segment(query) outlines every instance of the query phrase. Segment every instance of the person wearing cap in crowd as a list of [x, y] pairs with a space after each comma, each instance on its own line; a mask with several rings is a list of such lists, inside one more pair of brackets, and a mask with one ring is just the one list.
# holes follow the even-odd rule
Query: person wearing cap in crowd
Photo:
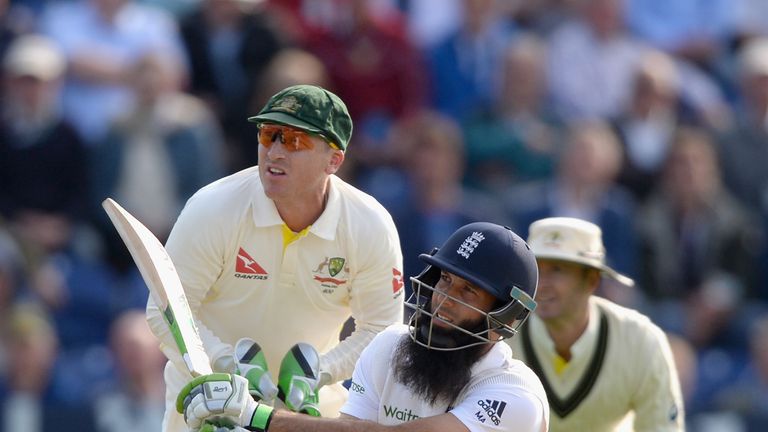
[[22, 218], [26, 221], [36, 221], [65, 226], [74, 218], [81, 217], [85, 206], [86, 172], [86, 149], [80, 137], [69, 123], [63, 119], [59, 104], [62, 77], [66, 74], [66, 59], [53, 40], [38, 34], [27, 34], [14, 39], [2, 60], [2, 85], [0, 101], [0, 215], [14, 222]]
[[632, 431], [684, 431], [684, 413], [680, 385], [669, 342], [664, 332], [641, 313], [618, 305], [594, 294], [604, 275], [630, 287], [634, 281], [607, 266], [601, 230], [597, 225], [575, 218], [555, 217], [537, 220], [530, 225], [528, 242], [537, 260], [539, 272], [539, 288], [535, 299], [538, 306], [536, 312], [519, 336], [511, 341], [514, 355], [528, 364], [541, 379], [547, 394], [551, 410], [551, 431], [614, 431], [632, 421]]
[[[60, 105], [62, 79], [67, 73], [66, 58], [53, 39], [38, 34], [29, 33], [14, 38], [2, 59], [0, 102], [0, 220], [5, 220], [17, 236], [24, 254], [32, 290], [46, 305], [60, 312], [64, 312], [63, 306], [71, 297], [65, 282], [67, 273], [77, 274], [72, 267], [74, 233], [82, 221], [87, 206], [88, 186], [87, 166], [88, 156], [85, 144], [73, 126], [64, 118]], [[60, 334], [65, 344], [67, 335]]]
[[372, 432], [391, 430], [429, 432], [497, 431], [539, 432], [548, 430], [549, 410], [545, 391], [538, 377], [521, 361], [513, 359], [509, 346], [499, 341], [513, 337], [534, 308], [538, 273], [535, 258], [526, 242], [507, 227], [485, 222], [475, 222], [457, 229], [438, 250], [418, 256], [427, 266], [417, 277], [411, 278], [414, 293], [405, 305], [414, 311], [408, 324], [395, 324], [378, 334], [363, 352], [355, 367], [347, 403], [341, 408], [341, 419], [319, 419], [275, 409], [252, 400], [247, 390], [249, 381], [237, 375], [223, 374], [204, 375], [193, 380], [179, 394], [177, 406], [193, 430], [218, 430], [214, 426], [228, 425], [228, 429], [277, 432], [311, 430], [317, 432], [359, 431]]
[[[271, 401], [280, 390], [276, 404], [297, 411], [336, 416], [348, 393], [338, 382], [350, 377], [361, 351], [383, 328], [403, 320], [402, 256], [397, 232], [390, 215], [377, 201], [335, 176], [345, 158], [353, 127], [346, 105], [335, 94], [319, 86], [295, 85], [277, 92], [256, 116], [250, 117], [258, 143], [258, 165], [242, 170], [200, 189], [185, 205], [167, 240], [167, 250], [178, 272], [205, 348], [215, 372], [237, 372], [250, 377], [250, 391], [257, 397]], [[158, 307], [150, 298], [147, 307], [147, 318], [169, 361], [165, 370], [166, 394], [165, 431], [188, 430], [183, 417], [176, 412], [175, 401], [180, 390], [191, 379]], [[350, 316], [354, 319], [355, 330], [340, 343], [340, 330]], [[283, 363], [294, 365], [313, 359], [309, 372], [283, 367]], [[308, 387], [292, 393], [291, 386], [299, 381]]]

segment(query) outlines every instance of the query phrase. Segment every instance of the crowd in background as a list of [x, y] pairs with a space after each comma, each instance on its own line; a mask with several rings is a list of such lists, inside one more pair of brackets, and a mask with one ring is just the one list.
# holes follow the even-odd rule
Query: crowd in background
[[200, 187], [220, 177], [257, 163], [256, 129], [246, 122], [276, 90], [299, 82], [322, 85], [337, 93], [347, 104], [356, 126], [341, 176], [377, 198], [391, 212], [399, 231], [408, 277], [423, 269], [417, 258], [469, 221], [485, 220], [508, 225], [525, 238], [531, 221], [548, 216], [578, 216], [601, 226], [611, 267], [636, 279], [634, 289], [604, 283], [600, 294], [646, 313], [670, 335], [684, 391], [689, 431], [768, 431], [768, 43], [768, 1], [757, 0], [0, 0], [0, 431], [35, 431], [55, 423], [57, 431], [114, 431], [158, 430], [163, 408], [162, 356], [142, 316], [148, 293], [126, 249], [99, 204], [112, 196], [164, 241], [186, 199]]

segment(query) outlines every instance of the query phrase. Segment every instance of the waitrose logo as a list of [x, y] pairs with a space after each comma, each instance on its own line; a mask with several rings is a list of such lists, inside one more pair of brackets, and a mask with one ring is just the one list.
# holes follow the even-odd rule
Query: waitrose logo
[[420, 417], [412, 413], [411, 409], [403, 409], [393, 406], [383, 405], [384, 411], [386, 417], [393, 418], [404, 422], [416, 420]]

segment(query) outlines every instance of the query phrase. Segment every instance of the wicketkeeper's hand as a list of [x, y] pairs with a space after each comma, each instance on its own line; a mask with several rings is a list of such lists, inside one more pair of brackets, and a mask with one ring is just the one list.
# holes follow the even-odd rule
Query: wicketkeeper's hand
[[254, 431], [266, 431], [272, 416], [272, 407], [254, 401], [248, 391], [248, 380], [241, 376], [233, 374], [215, 373], [198, 377], [189, 382], [180, 392], [176, 401], [176, 408], [178, 412], [184, 414], [185, 421], [191, 430], [195, 431], [216, 429], [211, 426], [230, 428], [241, 426]]
[[244, 377], [248, 380], [248, 391], [255, 400], [271, 404], [274, 400], [278, 393], [278, 389], [273, 382], [268, 372], [268, 368], [265, 356], [259, 345], [254, 340], [247, 338], [242, 338], [237, 343], [235, 347], [236, 369], [235, 373]]
[[281, 363], [278, 379], [279, 397], [290, 410], [316, 416], [321, 416], [318, 407], [318, 398], [320, 363], [320, 358], [316, 350], [310, 344], [300, 343], [293, 346], [286, 354]]

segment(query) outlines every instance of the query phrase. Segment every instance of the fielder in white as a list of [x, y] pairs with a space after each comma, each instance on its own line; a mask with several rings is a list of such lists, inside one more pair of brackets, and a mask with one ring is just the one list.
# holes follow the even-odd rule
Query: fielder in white
[[540, 278], [536, 299], [538, 308], [521, 335], [510, 341], [515, 357], [524, 360], [542, 380], [551, 405], [551, 432], [577, 431], [608, 432], [626, 426], [626, 421], [634, 415], [632, 430], [639, 432], [684, 431], [684, 413], [680, 386], [669, 343], [663, 331], [642, 314], [593, 295], [604, 274], [626, 285], [633, 285], [632, 280], [607, 266], [600, 227], [576, 218], [547, 218], [535, 222], [530, 226], [528, 242], [537, 258]]
[[[311, 389], [301, 400], [286, 404], [291, 409], [334, 417], [346, 398], [346, 390], [337, 382], [349, 378], [360, 353], [379, 331], [403, 319], [402, 259], [397, 232], [389, 214], [377, 201], [334, 176], [342, 163], [353, 126], [344, 103], [334, 94], [317, 86], [292, 86], [274, 95], [257, 116], [248, 119], [258, 124], [259, 165], [214, 182], [198, 191], [188, 202], [175, 225], [166, 246], [178, 272], [214, 371], [244, 373], [249, 367], [233, 356], [233, 348], [242, 337], [258, 341], [274, 384], [278, 382], [277, 369], [295, 344], [304, 341], [320, 353], [320, 371], [308, 381]], [[183, 417], [175, 411], [175, 397], [190, 379], [156, 304], [148, 301], [147, 318], [169, 361], [165, 369], [166, 391], [165, 431], [187, 431]], [[254, 396], [274, 395], [277, 389], [259, 388], [265, 384], [252, 379], [248, 386]], [[355, 319], [355, 331], [339, 344], [340, 329], [350, 315]], [[281, 380], [279, 398], [285, 401], [284, 386]]]
[[[485, 431], [542, 432], [548, 429], [549, 411], [545, 390], [537, 377], [522, 361], [513, 359], [509, 346], [498, 341], [514, 336], [536, 305], [534, 299], [537, 281], [536, 261], [527, 244], [507, 227], [481, 222], [467, 225], [456, 231], [439, 250], [419, 257], [429, 265], [418, 277], [412, 278], [414, 294], [407, 305], [415, 311], [408, 325], [397, 324], [378, 334], [363, 352], [355, 368], [348, 401], [342, 408], [340, 419], [320, 419], [276, 409], [254, 401], [247, 392], [247, 379], [231, 374], [211, 374], [196, 378], [184, 387], [177, 401], [177, 409], [184, 413], [190, 427], [195, 430], [243, 430], [266, 432], [312, 431], [317, 432], [382, 432], [387, 431], [450, 432]], [[217, 429], [214, 424], [228, 428]]]

